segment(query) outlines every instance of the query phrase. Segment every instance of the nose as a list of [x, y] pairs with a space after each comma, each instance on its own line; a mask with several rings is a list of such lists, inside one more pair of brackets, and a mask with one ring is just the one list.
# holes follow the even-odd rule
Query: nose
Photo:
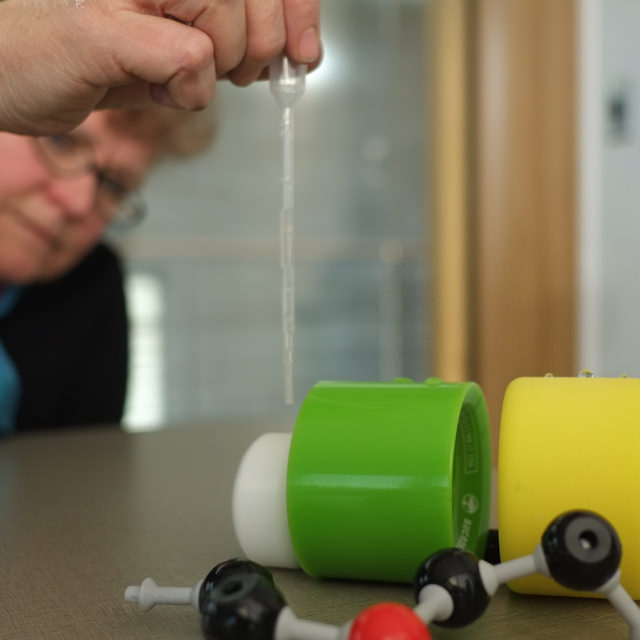
[[68, 178], [51, 178], [46, 193], [50, 202], [59, 210], [60, 214], [72, 218], [82, 218], [93, 214], [95, 206], [96, 177], [92, 172], [85, 175]]

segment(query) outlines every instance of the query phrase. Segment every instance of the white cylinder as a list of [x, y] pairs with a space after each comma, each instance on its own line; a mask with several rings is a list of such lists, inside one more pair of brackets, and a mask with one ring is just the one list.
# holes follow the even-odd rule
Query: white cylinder
[[233, 523], [238, 541], [246, 557], [253, 561], [270, 567], [295, 568], [299, 567], [291, 542], [288, 525], [286, 493], [287, 467], [291, 437], [291, 433], [268, 433], [259, 437], [248, 449], [242, 459], [235, 479], [232, 502]]

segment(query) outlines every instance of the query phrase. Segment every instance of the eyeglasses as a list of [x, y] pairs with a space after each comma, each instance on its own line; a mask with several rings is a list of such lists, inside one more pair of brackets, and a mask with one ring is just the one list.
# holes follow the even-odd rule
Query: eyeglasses
[[92, 173], [96, 176], [95, 210], [106, 222], [119, 228], [127, 228], [135, 226], [145, 217], [146, 207], [138, 190], [125, 186], [120, 180], [113, 177], [106, 171], [96, 165], [94, 147], [87, 138], [71, 133], [33, 138], [36, 147], [41, 157], [53, 175], [60, 178], [71, 178]]

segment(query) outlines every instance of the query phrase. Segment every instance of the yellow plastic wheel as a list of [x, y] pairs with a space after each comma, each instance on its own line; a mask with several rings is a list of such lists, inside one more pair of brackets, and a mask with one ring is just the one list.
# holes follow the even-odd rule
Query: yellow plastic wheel
[[[521, 378], [514, 380], [507, 388], [503, 404], [500, 432], [498, 474], [498, 512], [501, 560], [506, 561], [532, 552], [548, 524], [562, 512], [574, 509], [587, 509], [602, 515], [615, 527], [622, 542], [621, 582], [634, 599], [640, 599], [640, 378], [600, 378], [586, 375], [574, 378], [563, 377]], [[550, 579], [538, 575], [511, 582], [509, 586], [517, 593], [586, 596], [584, 592], [573, 592], [558, 585]]]

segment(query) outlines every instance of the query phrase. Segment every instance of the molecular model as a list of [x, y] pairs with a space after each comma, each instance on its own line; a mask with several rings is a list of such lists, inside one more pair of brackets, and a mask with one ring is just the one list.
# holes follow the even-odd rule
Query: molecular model
[[630, 626], [630, 640], [640, 640], [640, 610], [620, 583], [621, 544], [615, 529], [602, 517], [589, 511], [577, 510], [561, 514], [547, 528], [532, 554], [494, 565], [458, 548], [444, 549], [430, 556], [418, 568], [414, 582], [416, 605], [413, 609], [397, 603], [380, 603], [366, 609], [345, 625], [337, 626], [309, 621], [297, 617], [284, 600], [267, 569], [248, 560], [234, 559], [218, 564], [203, 580], [193, 587], [160, 587], [149, 577], [139, 586], [129, 586], [125, 592], [125, 601], [139, 604], [141, 609], [148, 610], [157, 604], [188, 604], [201, 614], [204, 635], [209, 640], [394, 640], [431, 640], [428, 624], [434, 623], [446, 627], [463, 627], [477, 620], [487, 608], [491, 597], [501, 584], [536, 573], [540, 573], [573, 590], [598, 592], [606, 597]]

